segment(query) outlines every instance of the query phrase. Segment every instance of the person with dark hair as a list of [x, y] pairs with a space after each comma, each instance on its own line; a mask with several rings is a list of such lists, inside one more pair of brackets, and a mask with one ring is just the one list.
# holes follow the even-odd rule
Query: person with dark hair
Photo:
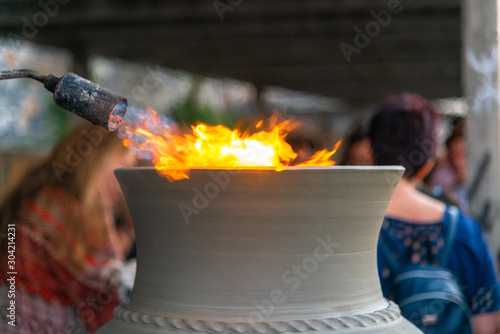
[[[443, 266], [456, 277], [472, 313], [471, 323], [474, 333], [496, 333], [500, 328], [498, 324], [498, 310], [500, 309], [499, 288], [491, 258], [479, 225], [471, 218], [462, 212], [458, 212], [456, 221], [453, 208], [418, 191], [416, 187], [430, 171], [434, 165], [437, 142], [436, 131], [440, 118], [435, 108], [420, 95], [405, 93], [400, 95], [388, 97], [382, 104], [371, 120], [369, 132], [374, 158], [376, 165], [402, 165], [407, 169], [396, 188], [388, 206], [382, 226], [378, 254], [379, 275], [384, 296], [390, 296], [394, 283], [395, 273], [390, 262], [396, 261], [417, 267], [430, 266]], [[445, 245], [452, 220], [457, 227], [454, 242]], [[439, 264], [443, 251], [449, 246], [450, 251], [449, 260]], [[381, 243], [388, 245], [392, 251], [391, 258], [387, 258]]]
[[345, 141], [345, 148], [339, 165], [364, 166], [369, 165], [373, 165], [373, 156], [372, 156], [370, 140], [367, 133], [366, 126], [360, 123], [355, 124], [349, 132]]
[[447, 202], [452, 203], [460, 207], [463, 211], [468, 212], [469, 202], [465, 184], [465, 180], [467, 172], [466, 150], [465, 127], [465, 123], [463, 118], [455, 118], [452, 127], [450, 135], [447, 138], [445, 143], [446, 149], [446, 158], [439, 161], [426, 179], [427, 186], [434, 195]]

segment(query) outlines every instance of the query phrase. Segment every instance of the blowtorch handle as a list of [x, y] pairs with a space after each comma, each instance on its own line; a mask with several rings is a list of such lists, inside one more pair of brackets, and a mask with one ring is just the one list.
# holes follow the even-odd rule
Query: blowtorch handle
[[36, 71], [31, 70], [27, 69], [15, 69], [17, 70], [1, 71], [0, 74], [0, 80], [19, 78], [30, 78], [34, 79], [43, 83], [45, 82], [46, 76], [43, 74]]

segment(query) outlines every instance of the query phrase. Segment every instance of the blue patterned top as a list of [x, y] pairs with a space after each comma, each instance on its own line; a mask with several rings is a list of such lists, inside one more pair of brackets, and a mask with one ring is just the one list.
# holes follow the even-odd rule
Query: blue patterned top
[[[470, 217], [460, 212], [458, 220], [458, 226], [455, 241], [447, 268], [453, 273], [462, 287], [464, 294], [468, 300], [473, 314], [488, 313], [500, 310], [500, 291], [493, 264], [479, 225]], [[443, 221], [430, 224], [417, 224], [387, 217], [383, 221], [381, 232], [392, 242], [392, 249], [397, 250], [392, 256], [399, 262], [425, 265], [429, 264], [440, 265], [438, 260], [444, 245], [444, 239], [450, 224], [450, 216], [449, 209], [447, 207]], [[389, 286], [392, 276], [379, 248], [378, 255], [378, 269], [384, 296], [388, 296]]]

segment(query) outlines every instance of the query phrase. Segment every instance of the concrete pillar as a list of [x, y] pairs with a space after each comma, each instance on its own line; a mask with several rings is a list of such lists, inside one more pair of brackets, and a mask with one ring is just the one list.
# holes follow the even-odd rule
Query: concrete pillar
[[480, 221], [486, 234], [493, 257], [496, 258], [500, 250], [500, 125], [499, 73], [498, 69], [499, 23], [498, 17], [499, 5], [495, 0], [463, 0], [463, 66], [462, 75], [464, 94], [468, 98], [470, 109], [467, 123], [468, 163], [468, 187], [471, 199], [471, 209], [470, 213]]

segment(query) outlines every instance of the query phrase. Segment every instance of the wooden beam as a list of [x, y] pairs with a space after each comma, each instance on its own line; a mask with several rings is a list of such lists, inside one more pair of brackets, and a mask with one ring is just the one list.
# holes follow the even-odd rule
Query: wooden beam
[[460, 80], [460, 0], [420, 1], [400, 0], [404, 10], [391, 18], [390, 23], [357, 54], [352, 54], [352, 62], [348, 63], [340, 47], [343, 42], [353, 44], [356, 33], [354, 27], [364, 29], [367, 23], [374, 20], [371, 11], [379, 11], [387, 7], [387, 0], [338, 0], [334, 1], [312, 0], [242, 1], [221, 23], [211, 1], [188, 2], [177, 0], [140, 2], [128, 0], [71, 2], [59, 6], [57, 14], [52, 16], [30, 39], [23, 35], [24, 25], [41, 10], [38, 1], [0, 1], [0, 37], [14, 33], [36, 43], [54, 46], [87, 56], [98, 55], [184, 70], [204, 75], [225, 76], [262, 85], [273, 85], [360, 102], [377, 100], [385, 95], [383, 89], [388, 93], [396, 91], [415, 91], [429, 98], [442, 98], [462, 95]]

